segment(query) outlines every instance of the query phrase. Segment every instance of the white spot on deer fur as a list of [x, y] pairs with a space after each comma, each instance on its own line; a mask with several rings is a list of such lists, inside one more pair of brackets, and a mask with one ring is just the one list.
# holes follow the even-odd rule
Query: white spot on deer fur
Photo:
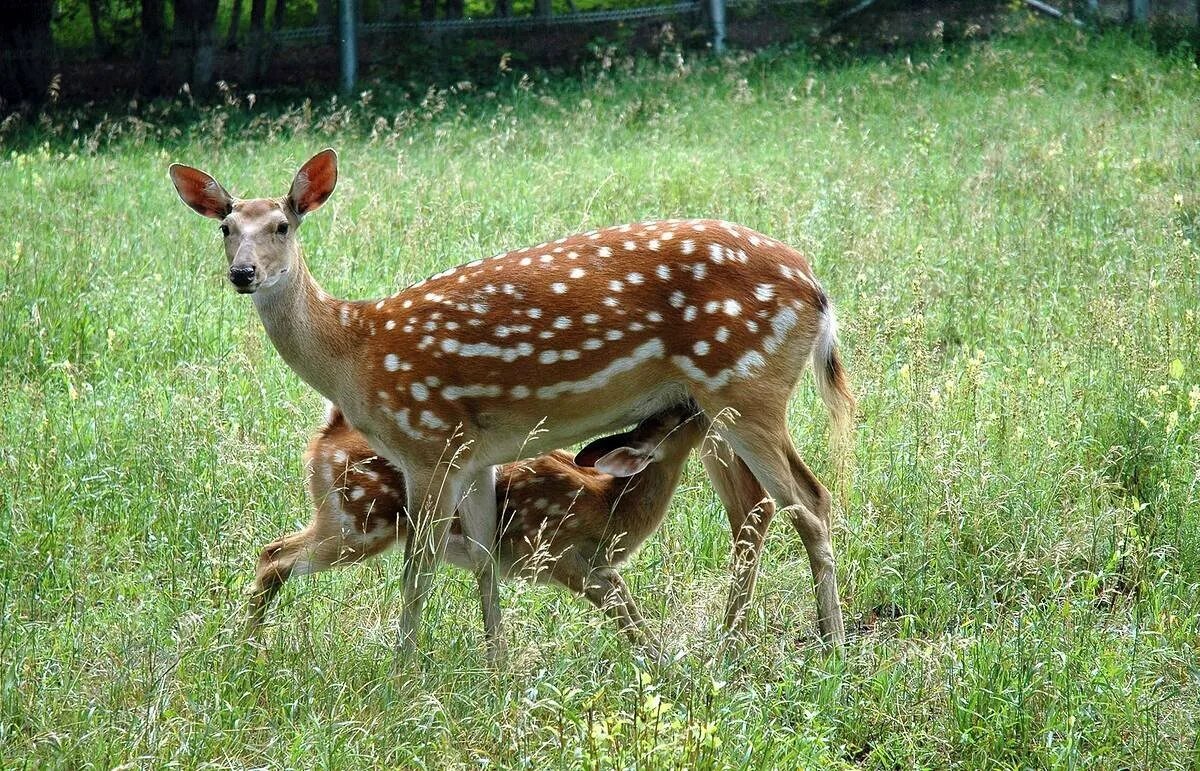
[[695, 263], [692, 267], [693, 276], [695, 280], [702, 280], [706, 275], [707, 268], [705, 263]]
[[[529, 388], [523, 385], [519, 385], [513, 387], [510, 391], [511, 396], [516, 399], [523, 399], [528, 397], [531, 393]], [[517, 484], [523, 486], [520, 482]]]
[[668, 280], [670, 277], [670, 270], [667, 265], [663, 264], [659, 264], [656, 268], [656, 274], [660, 279], [664, 280]]
[[709, 343], [705, 341], [697, 341], [692, 348], [697, 356], [705, 356], [709, 351]]
[[686, 302], [686, 296], [682, 291], [676, 290], [669, 296], [669, 304], [676, 308], [683, 308]]
[[342, 326], [349, 326], [350, 322], [350, 306], [343, 304], [340, 311], [340, 318]]
[[461, 386], [447, 386], [441, 390], [441, 395], [444, 399], [453, 401], [462, 398], [496, 397], [500, 395], [502, 390], [499, 386], [491, 385], [477, 385]]
[[692, 230], [699, 232], [703, 232], [706, 230], [706, 226], [701, 223], [696, 223], [692, 225]]
[[647, 244], [648, 248], [652, 251], [658, 251], [660, 247], [660, 242], [656, 239], [651, 239]]
[[427, 321], [422, 328], [426, 331], [435, 331], [437, 328], [437, 323], [433, 321]]
[[417, 382], [413, 382], [410, 386], [411, 395], [418, 401], [426, 401], [429, 396], [428, 388], [423, 383]]
[[757, 247], [761, 243], [761, 239], [760, 239], [755, 235], [751, 235], [749, 238], [751, 245]]
[[714, 332], [714, 339], [718, 342], [724, 343], [728, 341], [729, 337], [729, 331], [726, 327], [722, 326]]
[[622, 282], [618, 280], [612, 280], [609, 284], [610, 290], [614, 292], [621, 292], [624, 286]]
[[551, 285], [552, 291], [557, 294], [562, 294], [566, 293], [568, 288], [566, 284], [561, 282], [556, 282]]
[[403, 432], [411, 438], [419, 440], [424, 440], [427, 438], [425, 434], [414, 427], [409, 420], [410, 411], [407, 407], [394, 413], [393, 418], [402, 432]]
[[441, 302], [446, 298], [442, 295], [437, 293], [429, 292], [424, 295], [424, 299], [430, 302]]
[[637, 285], [644, 283], [644, 277], [639, 272], [633, 272], [627, 275], [626, 279], [630, 284]]
[[340, 464], [344, 464], [347, 460], [347, 455], [344, 450], [338, 449], [333, 455], [333, 459], [335, 463]]
[[733, 299], [728, 299], [724, 301], [723, 306], [724, 311], [727, 315], [736, 317], [736, 316], [740, 315], [741, 310], [741, 306], [739, 302]]
[[782, 344], [785, 336], [798, 322], [799, 317], [795, 310], [785, 306], [771, 319], [772, 335], [764, 338], [763, 345], [768, 353], [774, 353]]
[[452, 321], [449, 321], [444, 324], [444, 329], [452, 331], [459, 329], [460, 325], [456, 322]]
[[753, 376], [756, 370], [760, 369], [766, 366], [766, 362], [762, 355], [755, 351], [749, 351], [741, 357], [735, 365], [734, 370], [736, 375], [743, 380]]
[[607, 258], [611, 256], [612, 252], [611, 248], [604, 246], [597, 249], [597, 256], [601, 258]]
[[695, 306], [689, 305], [684, 311], [683, 316], [683, 320], [687, 322], [691, 322], [696, 318], [697, 314], [697, 310]]
[[555, 332], [548, 330], [544, 330], [538, 333], [538, 338], [540, 339], [547, 340], [551, 339], [555, 336]]
[[718, 301], [710, 301], [705, 304], [705, 311], [710, 314], [714, 313], [721, 307], [721, 303]]
[[580, 354], [577, 350], [569, 349], [560, 351], [560, 356], [563, 361], [574, 361], [580, 359]]
[[680, 248], [683, 255], [691, 255], [695, 250], [695, 242], [690, 239], [686, 239], [681, 242]]
[[434, 430], [447, 428], [450, 426], [439, 418], [439, 417], [429, 410], [423, 410], [420, 416], [420, 424]]
[[646, 315], [647, 321], [654, 323], [659, 323], [662, 321], [662, 317], [660, 313], [656, 311], [649, 311]]
[[673, 231], [666, 231], [661, 234], [660, 238], [664, 241], [673, 239], [674, 235]]
[[588, 338], [581, 343], [581, 347], [586, 350], [594, 350], [598, 349], [604, 345], [602, 341], [596, 338]]
[[746, 320], [746, 326], [749, 331], [753, 333], [758, 331], [758, 323], [752, 320]]
[[389, 331], [394, 329], [396, 325], [396, 321], [393, 319], [389, 319], [385, 324], [385, 329]]
[[610, 296], [604, 298], [602, 302], [603, 305], [614, 308], [618, 307], [620, 303], [616, 298]]
[[631, 240], [626, 240], [623, 245], [626, 251], [633, 251], [636, 249], [636, 245], [635, 241]]
[[529, 257], [525, 257], [520, 259], [518, 263], [520, 266], [525, 267], [531, 265], [533, 259]]
[[629, 224], [624, 224], [618, 228], [618, 232], [624, 233], [628, 233], [633, 227]]
[[592, 325], [598, 324], [600, 321], [600, 315], [593, 313], [588, 313], [583, 316], [582, 319], [585, 324]]
[[548, 254], [543, 254], [538, 258], [540, 263], [547, 264], [551, 263], [554, 259], [552, 255]]
[[441, 340], [441, 349], [447, 353], [455, 353], [459, 352], [461, 345], [459, 341], [451, 338]]
[[542, 314], [542, 310], [539, 308], [530, 308], [526, 310], [526, 315], [531, 318], [537, 319], [541, 318]]
[[381, 300], [376, 303], [375, 308], [377, 310], [382, 310], [385, 304], [385, 300]]
[[351, 491], [348, 498], [352, 501], [356, 501], [362, 498], [365, 494], [365, 490], [361, 487], [354, 487]]
[[489, 306], [483, 303], [471, 303], [470, 307], [473, 312], [479, 315], [483, 315], [489, 312]]
[[662, 339], [654, 338], [638, 346], [627, 356], [614, 359], [604, 368], [581, 380], [573, 381], [566, 381], [538, 388], [536, 394], [539, 399], [555, 399], [566, 393], [582, 394], [605, 387], [615, 376], [631, 371], [645, 361], [663, 357], [665, 349]]
[[403, 309], [407, 309], [411, 307], [413, 303], [412, 299], [407, 299], [403, 301], [402, 306]]
[[611, 341], [616, 341], [622, 339], [625, 334], [619, 330], [610, 330], [605, 333], [605, 339]]
[[754, 291], [755, 297], [760, 301], [765, 302], [770, 300], [774, 297], [775, 291], [774, 285], [764, 283], [757, 285]]
[[586, 271], [584, 269], [576, 267], [576, 268], [571, 269], [568, 275], [572, 279], [578, 279], [582, 278], [586, 275]]
[[[483, 259], [478, 259], [470, 262], [465, 265], [465, 267], [470, 268], [475, 268], [483, 264]], [[495, 255], [494, 258], [503, 256], [502, 254], [500, 255]]]
[[390, 353], [385, 356], [383, 361], [384, 367], [387, 371], [395, 371], [399, 368], [400, 362], [397, 355], [393, 353]]
[[569, 317], [563, 316], [559, 316], [554, 321], [552, 325], [555, 329], [564, 330], [568, 329], [572, 325], [572, 321]]
[[559, 358], [559, 354], [558, 351], [552, 350], [544, 350], [538, 356], [538, 361], [542, 364], [552, 364], [557, 362]]

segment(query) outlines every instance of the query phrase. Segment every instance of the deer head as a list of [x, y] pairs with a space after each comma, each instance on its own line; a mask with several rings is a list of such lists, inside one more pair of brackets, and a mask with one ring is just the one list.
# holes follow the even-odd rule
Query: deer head
[[279, 198], [235, 199], [210, 174], [182, 164], [171, 164], [169, 175], [181, 199], [198, 214], [218, 220], [228, 263], [228, 277], [237, 292], [247, 294], [269, 290], [295, 273], [301, 259], [296, 234], [304, 215], [320, 207], [333, 192], [337, 179], [337, 157], [334, 150], [326, 149], [313, 156], [296, 174], [288, 194]]

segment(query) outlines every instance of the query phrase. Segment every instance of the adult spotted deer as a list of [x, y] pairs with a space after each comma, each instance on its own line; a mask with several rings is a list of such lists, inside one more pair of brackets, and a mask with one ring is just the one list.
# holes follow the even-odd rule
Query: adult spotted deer
[[[635, 644], [644, 643], [653, 651], [661, 651], [617, 570], [661, 524], [690, 452], [703, 440], [708, 422], [687, 402], [645, 419], [630, 432], [595, 440], [574, 457], [561, 449], [529, 460], [507, 463], [498, 469], [496, 501], [501, 520], [496, 554], [503, 577], [522, 575], [567, 587], [610, 614]], [[330, 408], [325, 424], [311, 441], [304, 458], [314, 512], [310, 525], [263, 548], [250, 592], [250, 628], [260, 625], [274, 596], [288, 579], [359, 562], [380, 554], [407, 537], [410, 526], [405, 510], [406, 486], [401, 474], [373, 451], [363, 435], [348, 425], [338, 408]], [[458, 520], [452, 522], [446, 555], [449, 562], [469, 570], [475, 568]]]
[[814, 577], [819, 627], [823, 638], [839, 646], [845, 641], [831, 540], [830, 496], [796, 453], [786, 426], [786, 405], [805, 364], [811, 359], [821, 395], [837, 427], [846, 425], [854, 403], [838, 356], [833, 306], [800, 253], [778, 241], [736, 224], [711, 220], [670, 220], [621, 225], [562, 238], [452, 267], [384, 299], [356, 302], [332, 298], [314, 281], [301, 255], [297, 234], [300, 222], [331, 196], [337, 179], [336, 153], [325, 149], [303, 164], [284, 197], [238, 200], [202, 170], [172, 164], [169, 173], [182, 199], [199, 214], [219, 220], [232, 285], [252, 297], [269, 337], [291, 368], [337, 406], [377, 453], [402, 471], [412, 526], [406, 541], [400, 651], [413, 650], [433, 571], [456, 509], [482, 599], [492, 658], [503, 654], [496, 566], [490, 550], [496, 535], [495, 466], [615, 430], [691, 398], [708, 417], [725, 416], [717, 431], [731, 449], [726, 464], [708, 463], [716, 490], [731, 511], [748, 512], [766, 493], [787, 513], [805, 545]]

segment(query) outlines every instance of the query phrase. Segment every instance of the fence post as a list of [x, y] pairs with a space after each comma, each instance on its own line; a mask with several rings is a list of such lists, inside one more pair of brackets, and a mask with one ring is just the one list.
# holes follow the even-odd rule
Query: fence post
[[357, 37], [358, 27], [355, 17], [355, 7], [357, 0], [341, 0], [340, 19], [341, 84], [343, 93], [348, 94], [353, 92], [356, 80], [357, 56]]
[[719, 55], [724, 53], [725, 49], [726, 25], [726, 4], [725, 0], [709, 0], [711, 18], [712, 22], [712, 44], [714, 53]]

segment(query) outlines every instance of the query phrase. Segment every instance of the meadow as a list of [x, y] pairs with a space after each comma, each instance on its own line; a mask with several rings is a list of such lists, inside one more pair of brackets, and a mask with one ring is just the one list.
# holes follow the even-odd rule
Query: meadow
[[[135, 119], [115, 114], [87, 125], [54, 116], [0, 139], [0, 394], [0, 767], [491, 767], [692, 768], [935, 767], [1189, 768], [1200, 762], [1200, 355], [1200, 75], [1189, 54], [1160, 52], [1120, 32], [1093, 38], [1065, 27], [879, 58], [819, 62], [803, 50], [711, 57], [602, 58], [581, 77], [548, 80], [512, 72], [487, 90], [464, 84], [405, 100], [392, 93], [266, 109], [234, 91], [210, 108], [166, 103]], [[397, 553], [360, 567], [292, 581], [259, 644], [242, 641], [243, 593], [261, 546], [308, 520], [300, 453], [322, 416], [322, 401], [278, 358], [249, 303], [228, 288], [217, 227], [180, 204], [165, 174], [171, 160], [206, 168], [239, 195], [282, 195], [301, 161], [329, 144], [340, 150], [342, 179], [332, 200], [299, 231], [312, 272], [334, 295], [378, 297], [447, 266], [595, 226], [654, 217], [715, 216], [743, 223], [804, 249], [838, 308], [844, 357], [859, 400], [851, 477], [836, 482], [823, 412], [807, 375], [794, 398], [790, 427], [803, 456], [839, 493], [836, 541], [850, 644], [841, 658], [817, 644], [809, 567], [798, 538], [781, 519], [770, 535], [745, 634], [726, 640], [718, 629], [729, 576], [723, 511], [697, 461], [691, 462], [666, 524], [625, 572], [633, 593], [677, 660], [664, 668], [645, 661], [587, 604], [551, 588], [509, 583], [503, 591], [512, 661], [497, 674], [485, 667], [473, 580], [447, 567], [439, 573], [419, 659], [398, 677], [392, 672], [402, 559]]]

